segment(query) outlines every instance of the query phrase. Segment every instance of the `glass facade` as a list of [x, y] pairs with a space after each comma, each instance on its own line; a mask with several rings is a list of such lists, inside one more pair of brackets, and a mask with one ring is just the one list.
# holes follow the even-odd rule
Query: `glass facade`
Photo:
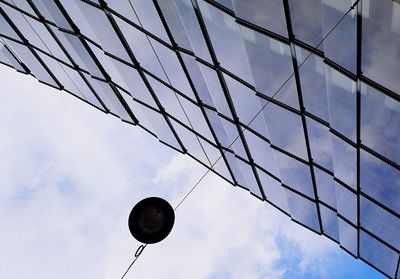
[[0, 0], [0, 62], [23, 73], [32, 75], [41, 82], [71, 94], [104, 112], [111, 114], [126, 122], [142, 127], [166, 145], [190, 156], [232, 184], [247, 190], [256, 197], [275, 206], [299, 224], [338, 243], [347, 252], [373, 266], [388, 277], [399, 278], [400, 224], [400, 2], [389, 0], [278, 0], [260, 1], [172, 0], [155, 1], [141, 0]]

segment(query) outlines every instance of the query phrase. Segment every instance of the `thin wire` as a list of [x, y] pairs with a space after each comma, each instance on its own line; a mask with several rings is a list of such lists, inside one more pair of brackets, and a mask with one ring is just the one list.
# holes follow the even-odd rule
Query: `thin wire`
[[[208, 169], [203, 175], [194, 185], [188, 192], [175, 207], [173, 211], [177, 211], [180, 206], [189, 196], [206, 176], [212, 170]], [[322, 39], [316, 46], [315, 48], [318, 48], [331, 33], [340, 23], [354, 7], [358, 4], [359, 0], [357, 0], [345, 14], [341, 18], [333, 27]], [[140, 246], [137, 251], [141, 248], [141, 252], [137, 255], [136, 254], [134, 259], [125, 272], [121, 278], [122, 279], [124, 278], [133, 265], [141, 255], [143, 251], [147, 246], [147, 244]], [[286, 84], [295, 74], [295, 72], [293, 72], [279, 88], [272, 96], [271, 98], [274, 98]], [[249, 126], [255, 119], [264, 109], [271, 101], [267, 101], [260, 110], [251, 120], [246, 126]], [[310, 52], [307, 57], [303, 60], [297, 68], [298, 71], [300, 68], [307, 60], [307, 59], [314, 53]], [[218, 159], [210, 167], [213, 168], [216, 163], [222, 158], [221, 154]], [[228, 147], [229, 149], [235, 142], [239, 137], [238, 135], [235, 139]], [[243, 128], [246, 130], [246, 127]]]

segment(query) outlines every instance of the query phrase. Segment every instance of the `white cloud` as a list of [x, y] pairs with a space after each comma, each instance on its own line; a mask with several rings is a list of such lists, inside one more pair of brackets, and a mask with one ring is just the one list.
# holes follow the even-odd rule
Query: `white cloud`
[[[60, 94], [28, 77], [19, 75], [0, 65], [0, 74], [3, 90], [0, 94], [0, 126], [2, 130], [0, 141], [0, 215], [2, 236], [0, 240], [0, 278], [119, 278], [131, 261], [139, 243], [132, 239], [127, 228], [127, 217], [133, 205], [143, 197], [152, 195], [166, 197], [175, 205], [202, 174], [203, 168], [188, 157], [179, 154], [164, 146], [141, 130], [100, 112], [66, 94]], [[163, 242], [148, 247], [126, 278], [285, 278], [291, 266], [281, 264], [288, 251], [282, 250], [282, 244], [296, 248], [295, 254], [300, 258], [290, 265], [300, 265], [302, 273], [311, 272], [324, 275], [324, 267], [330, 260], [330, 256], [340, 250], [331, 242], [312, 233], [292, 222], [271, 206], [256, 199], [245, 191], [231, 186], [211, 172], [199, 185], [177, 211], [176, 224], [170, 236]]]

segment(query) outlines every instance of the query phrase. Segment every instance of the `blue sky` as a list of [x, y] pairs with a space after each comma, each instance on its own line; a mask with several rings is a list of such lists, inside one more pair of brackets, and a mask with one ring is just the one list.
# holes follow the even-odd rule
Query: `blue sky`
[[[189, 158], [166, 147], [140, 129], [98, 111], [74, 98], [0, 65], [0, 79], [2, 86], [0, 94], [0, 157], [0, 218], [1, 222], [0, 255], [0, 278], [119, 278], [132, 259], [138, 244], [130, 235], [127, 226], [127, 216], [135, 203], [146, 196], [162, 196], [175, 205], [206, 170]], [[174, 229], [165, 241], [147, 248], [126, 278], [352, 278], [384, 278], [380, 274], [362, 262], [349, 256], [334, 243], [301, 227], [269, 205], [259, 201], [243, 190], [233, 187], [211, 173], [199, 185], [178, 210]]]

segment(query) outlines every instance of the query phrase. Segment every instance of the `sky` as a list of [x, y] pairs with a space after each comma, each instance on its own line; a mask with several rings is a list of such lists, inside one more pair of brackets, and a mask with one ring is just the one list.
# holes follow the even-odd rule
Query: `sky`
[[[68, 94], [39, 83], [33, 77], [22, 75], [7, 67], [0, 65], [0, 232], [0, 278], [20, 279], [25, 278], [120, 278], [132, 260], [139, 243], [130, 235], [127, 224], [129, 212], [138, 201], [149, 196], [160, 196], [175, 206], [204, 173], [206, 169], [190, 158], [167, 147], [141, 129], [101, 112]], [[200, 278], [216, 279], [221, 278], [360, 278], [385, 278], [360, 260], [355, 260], [327, 238], [319, 236], [296, 224], [269, 204], [260, 201], [241, 188], [234, 187], [210, 172], [176, 212], [175, 225], [170, 235], [162, 242], [147, 247], [125, 278]]]

